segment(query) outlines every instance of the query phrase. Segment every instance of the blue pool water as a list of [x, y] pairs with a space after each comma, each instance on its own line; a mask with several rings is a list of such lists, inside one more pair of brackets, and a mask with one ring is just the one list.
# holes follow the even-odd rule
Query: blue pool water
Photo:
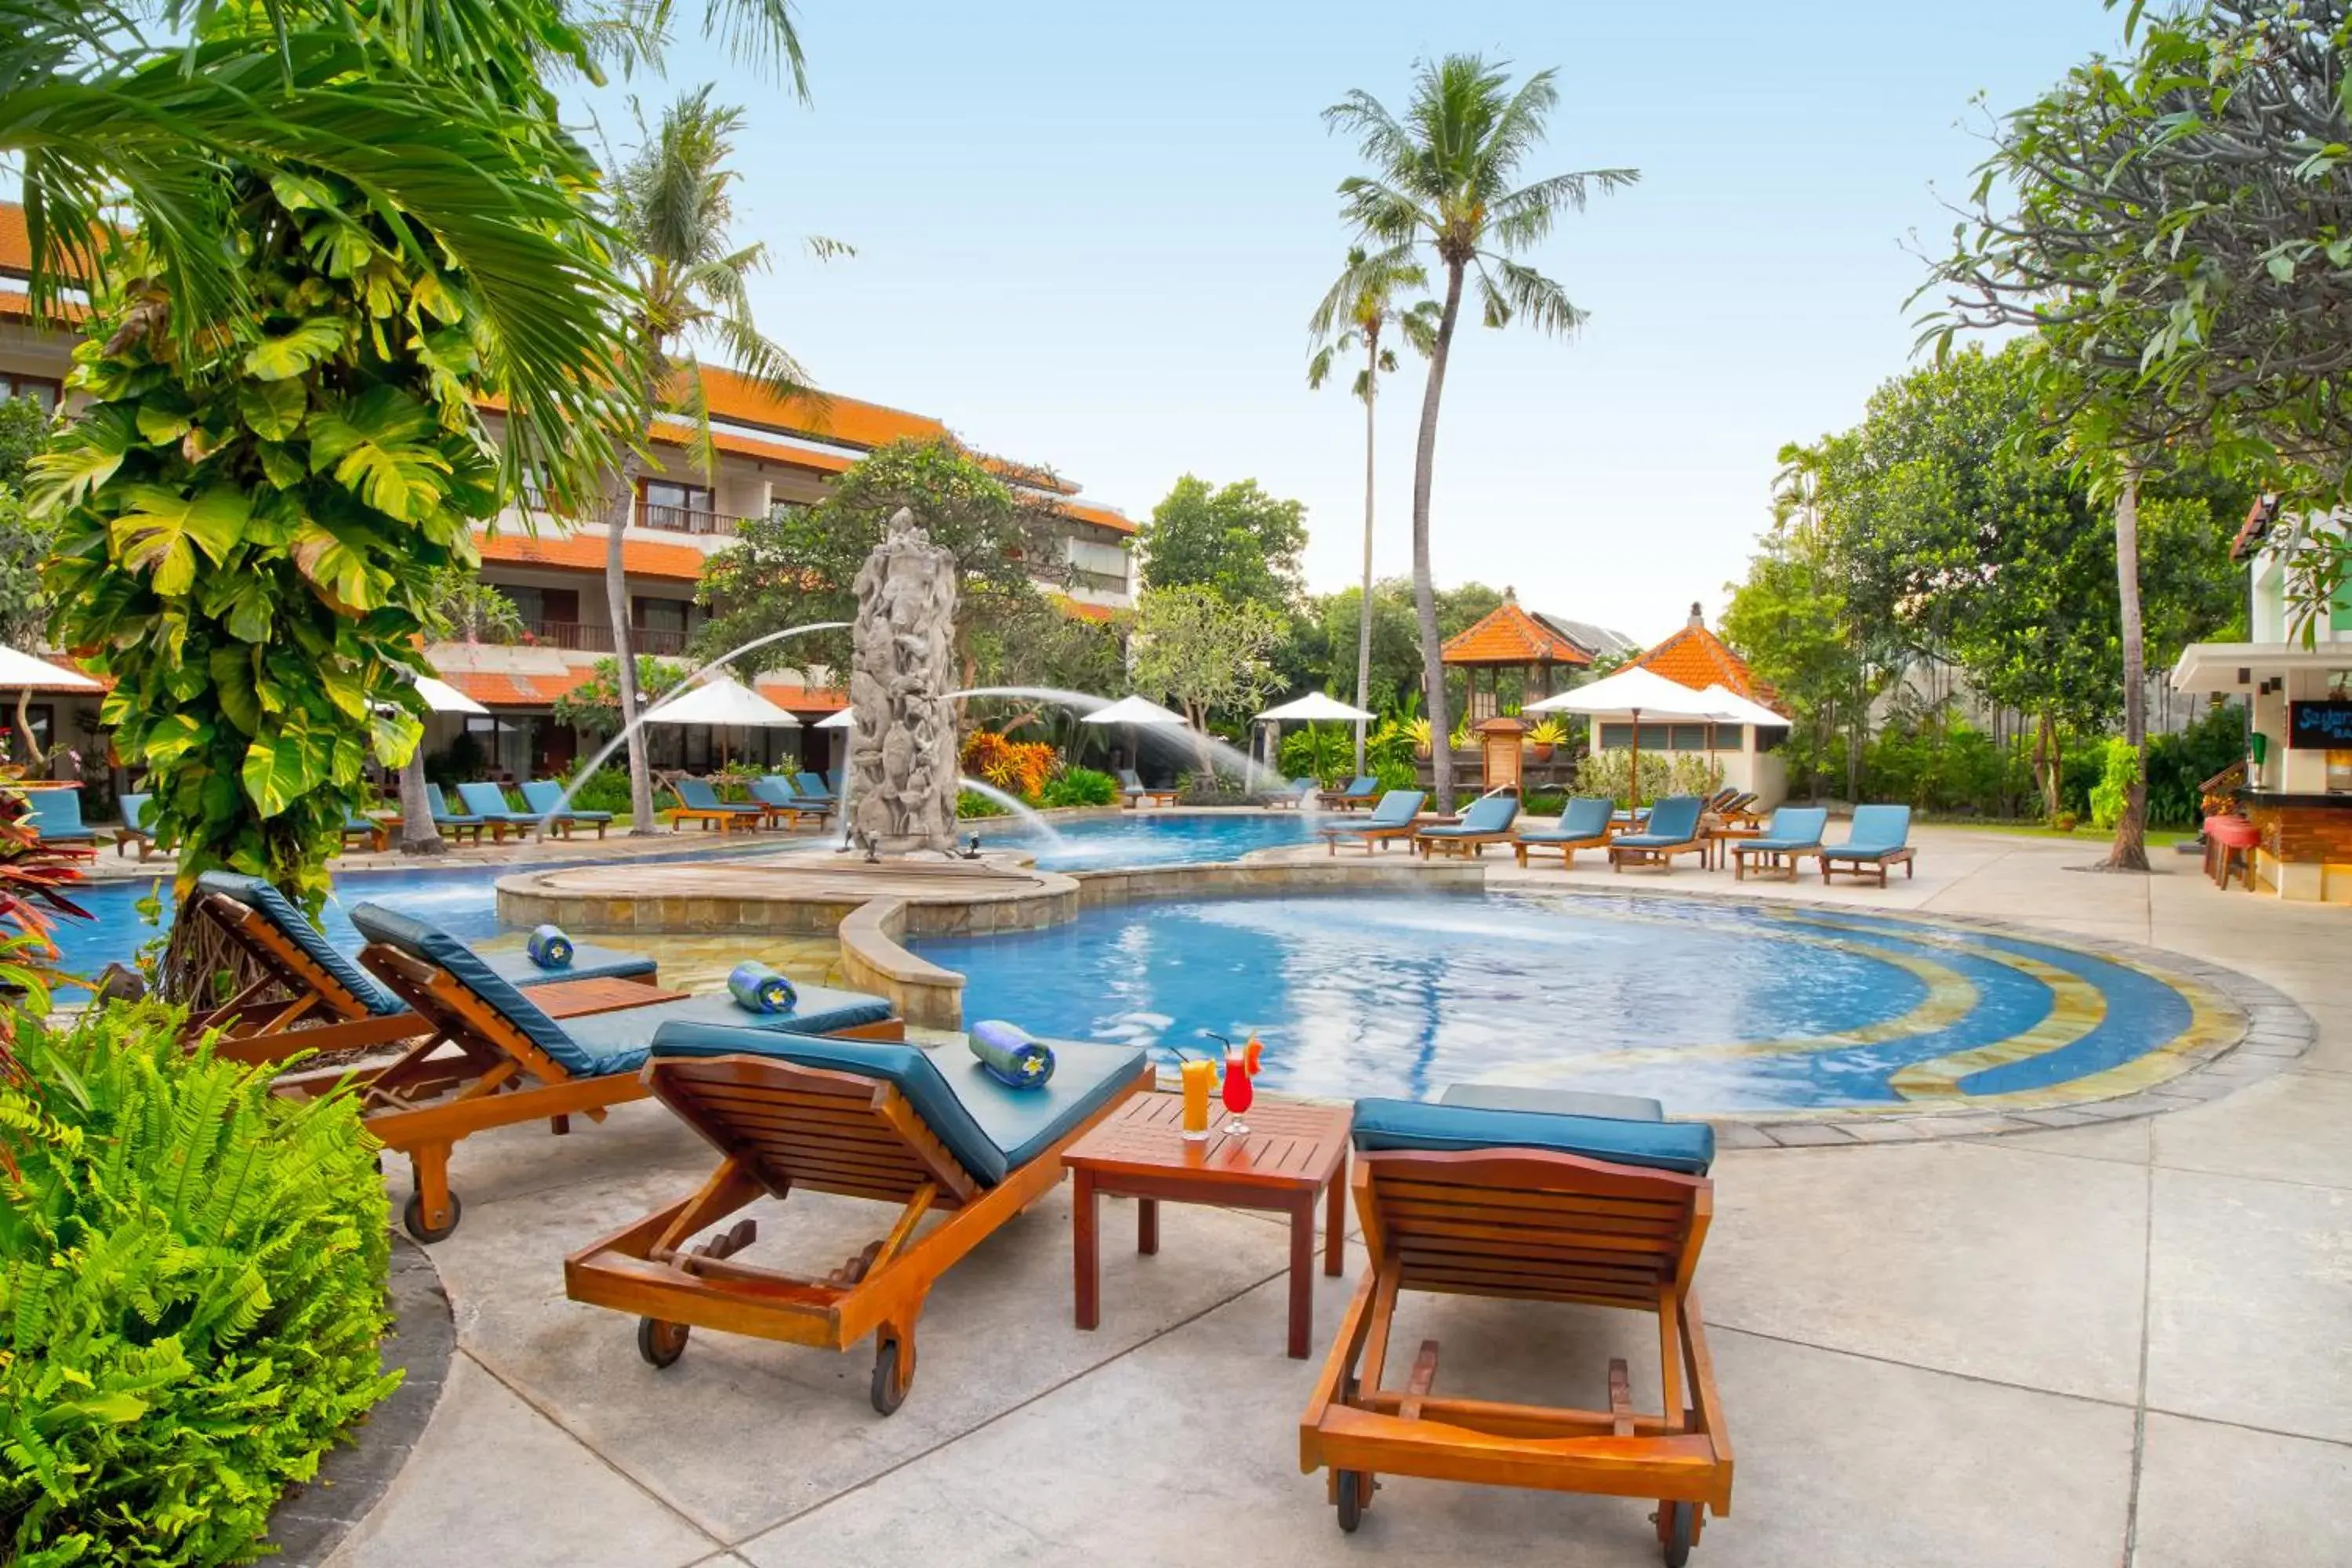
[[2179, 1037], [2195, 1021], [2187, 997], [2158, 979], [2091, 953], [1961, 928], [1836, 912], [1659, 899], [1487, 894], [1171, 900], [1090, 912], [1075, 924], [1043, 931], [922, 941], [921, 956], [967, 973], [966, 1016], [1011, 1018], [1040, 1034], [1136, 1041], [1161, 1056], [1211, 1045], [1203, 1031], [1264, 1038], [1268, 1088], [1316, 1094], [1431, 1097], [1450, 1081], [1494, 1079], [1656, 1096], [1678, 1112], [1877, 1106], [2041, 1091], [2124, 1067]]
[[1277, 814], [1171, 814], [1085, 819], [1058, 825], [1059, 846], [1033, 830], [1009, 826], [992, 831], [983, 823], [970, 826], [981, 835], [984, 847], [1018, 848], [1034, 854], [1041, 869], [1066, 870], [1173, 865], [1234, 860], [1249, 851], [1306, 843], [1315, 837], [1313, 815], [1286, 812]]

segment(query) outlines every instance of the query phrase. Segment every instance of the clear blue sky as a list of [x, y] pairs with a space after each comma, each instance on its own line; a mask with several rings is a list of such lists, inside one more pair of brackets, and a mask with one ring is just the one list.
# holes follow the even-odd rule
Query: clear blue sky
[[[1355, 86], [1401, 108], [1416, 56], [1470, 49], [1559, 71], [1562, 103], [1529, 176], [1609, 164], [1638, 167], [1642, 184], [1570, 220], [1535, 258], [1593, 318], [1575, 342], [1465, 327], [1443, 405], [1433, 526], [1438, 578], [1516, 585], [1525, 603], [1660, 638], [1701, 598], [1713, 617], [1763, 522], [1779, 445], [1853, 422], [1872, 388], [1907, 363], [1913, 335], [1904, 303], [1922, 275], [1905, 237], [1939, 245], [1982, 149], [1970, 98], [2012, 106], [2117, 36], [2118, 20], [2094, 0], [1742, 0], [1658, 5], [1582, 0], [1460, 6], [1209, 0], [1177, 5], [805, 2], [801, 8], [814, 101], [809, 109], [691, 38], [672, 52], [667, 82], [641, 80], [595, 99], [608, 132], [627, 139], [625, 89], [654, 110], [678, 89], [708, 79], [750, 111], [739, 206], [745, 235], [771, 242], [778, 263], [755, 290], [760, 320], [830, 389], [935, 415], [982, 448], [1046, 463], [1140, 519], [1186, 470], [1219, 482], [1247, 477], [1308, 505], [1310, 587], [1351, 582], [1361, 541], [1361, 412], [1339, 387], [1307, 390], [1305, 320], [1345, 254], [1332, 187], [1355, 166], [1352, 147], [1326, 134], [1317, 111]], [[1391, 381], [1382, 410], [1378, 571], [1408, 570], [1411, 437], [1421, 398], [1418, 362]], [[818, 266], [796, 244], [812, 232], [855, 243], [856, 257]]]

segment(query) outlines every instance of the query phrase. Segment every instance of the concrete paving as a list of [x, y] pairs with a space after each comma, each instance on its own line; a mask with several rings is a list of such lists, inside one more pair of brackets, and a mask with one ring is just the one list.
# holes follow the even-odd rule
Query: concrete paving
[[[1732, 1514], [1709, 1523], [1694, 1563], [1979, 1568], [2211, 1568], [2245, 1562], [2352, 1563], [2352, 969], [2337, 960], [2352, 915], [2214, 889], [2184, 857], [2145, 879], [2081, 874], [2096, 846], [1927, 829], [1916, 884], [1832, 894], [1834, 902], [1989, 916], [2170, 949], [2240, 968], [2299, 1002], [2321, 1026], [2310, 1054], [2147, 1120], [1986, 1137], [1726, 1151], [1716, 1166], [1717, 1215], [1699, 1276], [1738, 1467]], [[632, 1321], [563, 1298], [561, 1258], [604, 1229], [686, 1193], [708, 1170], [709, 1154], [657, 1106], [637, 1104], [557, 1142], [526, 1127], [472, 1139], [455, 1160], [466, 1223], [432, 1253], [454, 1304], [458, 1349], [441, 1404], [405, 1471], [331, 1561], [338, 1564], [831, 1564], [1459, 1563], [1632, 1565], [1658, 1560], [1643, 1503], [1392, 1479], [1355, 1536], [1338, 1533], [1320, 1478], [1297, 1472], [1296, 1424], [1317, 1365], [1282, 1356], [1283, 1232], [1263, 1217], [1169, 1205], [1158, 1257], [1129, 1251], [1132, 1205], [1107, 1201], [1102, 1327], [1071, 1329], [1067, 1188], [1004, 1229], [941, 1283], [922, 1320], [921, 1370], [902, 1410], [885, 1420], [866, 1403], [868, 1359], [698, 1332], [678, 1364], [659, 1373], [636, 1358]], [[1608, 1356], [1624, 1353], [1654, 1390], [1649, 1347], [1604, 1313], [1464, 1299], [1408, 1298], [1400, 1341], [1444, 1340], [1441, 1392], [1595, 1403]], [[841, 1199], [761, 1205], [761, 1257], [829, 1268], [872, 1232], [872, 1211]], [[1353, 1250], [1348, 1279], [1316, 1279], [1318, 1342], [1327, 1342], [1363, 1257]], [[1659, 879], [1682, 890], [1732, 889], [1728, 876]], [[1819, 899], [1813, 883], [1738, 891]]]

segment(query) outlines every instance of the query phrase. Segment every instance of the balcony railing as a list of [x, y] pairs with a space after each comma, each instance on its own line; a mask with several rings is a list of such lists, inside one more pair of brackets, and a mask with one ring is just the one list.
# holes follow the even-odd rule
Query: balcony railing
[[[611, 625], [543, 620], [525, 623], [529, 639], [539, 646], [572, 651], [609, 654], [614, 651]], [[679, 630], [639, 626], [630, 628], [630, 643], [634, 653], [661, 657], [675, 657], [684, 652], [688, 635]]]
[[688, 507], [642, 502], [637, 506], [636, 525], [646, 529], [691, 534], [731, 536], [737, 532], [742, 518]]

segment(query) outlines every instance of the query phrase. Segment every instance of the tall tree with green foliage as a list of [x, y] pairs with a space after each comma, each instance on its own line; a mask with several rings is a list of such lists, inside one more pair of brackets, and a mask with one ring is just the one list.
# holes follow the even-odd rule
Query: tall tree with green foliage
[[[729, 166], [742, 121], [740, 109], [713, 105], [708, 86], [682, 95], [614, 178], [613, 207], [623, 266], [636, 286], [628, 329], [644, 380], [635, 390], [665, 419], [682, 422], [690, 438], [689, 458], [707, 478], [716, 461], [697, 344], [710, 344], [757, 390], [774, 399], [812, 395], [806, 375], [785, 350], [757, 329], [749, 300], [749, 280], [768, 264], [765, 245], [736, 243], [731, 190], [738, 174]], [[612, 470], [603, 498], [607, 544], [605, 574], [623, 722], [631, 726], [642, 709], [629, 639], [631, 614], [624, 542], [646, 458], [635, 451]], [[643, 731], [626, 731], [635, 836], [657, 832]], [[813, 237], [808, 247], [820, 259], [848, 251], [837, 241]]]
[[1144, 582], [1161, 587], [1207, 586], [1231, 602], [1288, 607], [1302, 593], [1301, 555], [1307, 538], [1302, 502], [1269, 495], [1252, 479], [1217, 487], [1190, 473], [1181, 477], [1139, 531], [1137, 542]]
[[[1415, 595], [1432, 727], [1446, 733], [1446, 694], [1430, 551], [1430, 515], [1440, 403], [1465, 288], [1475, 271], [1484, 325], [1499, 329], [1521, 319], [1548, 333], [1569, 337], [1587, 320], [1560, 284], [1516, 258], [1546, 240], [1562, 214], [1582, 210], [1592, 188], [1611, 192], [1636, 182], [1637, 170], [1611, 168], [1557, 174], [1517, 184], [1521, 165], [1546, 136], [1546, 119], [1559, 102], [1553, 70], [1538, 71], [1512, 90], [1507, 68], [1468, 54], [1418, 66], [1412, 98], [1402, 121], [1370, 94], [1357, 89], [1323, 112], [1327, 126], [1354, 137], [1372, 174], [1347, 177], [1339, 186], [1344, 218], [1381, 247], [1382, 265], [1405, 266], [1423, 248], [1433, 255], [1444, 279], [1416, 443], [1412, 522]], [[1443, 744], [1434, 749], [1434, 779], [1440, 809], [1451, 809], [1454, 789], [1451, 753]]]
[[[1404, 303], [1400, 296], [1427, 288], [1427, 269], [1417, 261], [1385, 255], [1376, 258], [1360, 246], [1349, 248], [1346, 267], [1310, 317], [1309, 386], [1319, 389], [1341, 355], [1360, 350], [1364, 357], [1350, 389], [1365, 408], [1365, 487], [1362, 566], [1357, 631], [1356, 707], [1368, 709], [1371, 656], [1376, 497], [1376, 408], [1380, 377], [1399, 368], [1396, 353], [1382, 339], [1392, 323], [1409, 344], [1426, 356], [1433, 347], [1437, 313], [1436, 302], [1423, 299]], [[1364, 773], [1365, 723], [1360, 720], [1354, 726], [1354, 771]]]
[[[852, 620], [856, 612], [853, 580], [896, 510], [909, 509], [933, 542], [952, 554], [961, 574], [953, 644], [964, 686], [975, 685], [980, 668], [976, 629], [1009, 626], [1045, 605], [1037, 583], [1066, 584], [1071, 579], [1062, 543], [1068, 524], [1049, 489], [1009, 483], [992, 463], [949, 438], [897, 440], [876, 449], [844, 472], [814, 506], [785, 508], [743, 525], [736, 546], [712, 557], [698, 594], [714, 614], [697, 638], [697, 652], [708, 658], [771, 632], [815, 622]], [[758, 658], [761, 663], [848, 665], [848, 633], [835, 631], [780, 643]]]
[[1146, 587], [1132, 616], [1130, 675], [1139, 691], [1156, 694], [1180, 705], [1192, 731], [1202, 773], [1213, 773], [1212, 724], [1219, 714], [1235, 714], [1251, 708], [1273, 689], [1276, 677], [1270, 657], [1284, 633], [1285, 619], [1274, 607], [1258, 601], [1229, 599], [1207, 585]]
[[39, 576], [39, 566], [49, 552], [51, 530], [47, 521], [29, 513], [24, 503], [25, 477], [30, 461], [47, 441], [52, 416], [30, 397], [0, 398], [0, 641], [17, 647], [31, 647], [46, 640], [49, 604]]

